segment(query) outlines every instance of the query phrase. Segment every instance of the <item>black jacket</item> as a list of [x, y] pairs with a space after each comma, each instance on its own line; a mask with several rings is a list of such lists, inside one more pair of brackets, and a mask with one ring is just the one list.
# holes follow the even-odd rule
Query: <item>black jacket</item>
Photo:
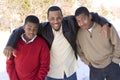
[[[75, 44], [76, 40], [77, 31], [78, 29], [77, 24], [76, 24], [74, 19], [75, 19], [73, 16], [69, 17], [71, 19], [69, 20], [68, 21], [68, 17], [67, 17], [62, 20], [62, 29], [64, 37], [65, 37], [70, 44], [74, 51], [77, 51], [76, 50], [76, 42]], [[41, 29], [38, 29], [41, 31], [38, 32], [40, 36], [41, 34], [42, 36], [46, 41], [48, 44], [49, 48], [51, 48], [52, 43], [54, 39], [54, 34], [53, 36], [52, 28], [49, 22], [45, 22], [47, 23], [42, 23], [40, 24], [41, 28], [40, 26]], [[75, 53], [76, 58], [77, 56], [76, 52]]]
[[[63, 34], [68, 41], [75, 52], [75, 55], [77, 59], [76, 46], [76, 37], [78, 29], [79, 29], [74, 16], [66, 16], [68, 17], [64, 17], [62, 21], [62, 24]], [[52, 43], [54, 39], [53, 32], [52, 33], [52, 28], [49, 22], [44, 22], [46, 23], [40, 23], [39, 32], [38, 30], [38, 35], [43, 37], [46, 41], [48, 44], [49, 48], [51, 48]], [[8, 41], [7, 46], [12, 46], [14, 49], [16, 45], [18, 40], [19, 40], [21, 34], [25, 32], [24, 31], [22, 27], [18, 27], [20, 28], [14, 30], [10, 37]], [[102, 17], [98, 16], [99, 15], [95, 13], [91, 13], [93, 18], [91, 19], [94, 21], [102, 25], [105, 25], [103, 24], [108, 23], [108, 21]]]

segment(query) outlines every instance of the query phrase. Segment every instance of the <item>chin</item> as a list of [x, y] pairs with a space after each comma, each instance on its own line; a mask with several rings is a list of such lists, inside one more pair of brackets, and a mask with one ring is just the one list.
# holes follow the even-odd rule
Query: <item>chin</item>
[[81, 29], [87, 29], [85, 27], [81, 27]]
[[58, 31], [59, 31], [59, 29], [55, 30]]
[[61, 29], [58, 28], [56, 29], [55, 30], [55, 31], [59, 31]]
[[86, 27], [82, 27], [82, 29], [89, 29]]

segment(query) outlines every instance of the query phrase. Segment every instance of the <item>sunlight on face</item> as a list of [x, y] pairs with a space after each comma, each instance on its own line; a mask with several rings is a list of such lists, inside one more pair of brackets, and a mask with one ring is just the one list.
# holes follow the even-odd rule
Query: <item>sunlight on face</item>
[[50, 11], [49, 13], [48, 20], [50, 23], [53, 29], [57, 31], [60, 29], [62, 22], [63, 17], [60, 11], [59, 10], [57, 11]]
[[24, 25], [25, 35], [26, 40], [30, 40], [37, 34], [38, 28], [38, 24], [29, 22], [28, 22]]
[[89, 29], [91, 20], [90, 17], [84, 14], [79, 14], [81, 15], [76, 16], [76, 20], [80, 28], [85, 29]]

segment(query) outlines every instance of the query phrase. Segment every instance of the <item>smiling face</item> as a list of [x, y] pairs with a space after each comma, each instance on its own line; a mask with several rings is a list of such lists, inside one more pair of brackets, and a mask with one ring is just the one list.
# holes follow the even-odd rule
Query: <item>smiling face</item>
[[33, 39], [33, 37], [37, 34], [38, 30], [38, 24], [30, 22], [27, 22], [23, 27], [25, 31], [25, 35], [24, 38], [28, 41], [32, 39]]
[[79, 15], [75, 17], [78, 24], [80, 28], [85, 29], [89, 29], [91, 26], [92, 21], [91, 20], [91, 15], [87, 16], [89, 15], [81, 14], [79, 14]]
[[61, 10], [57, 10], [55, 11], [49, 11], [48, 16], [48, 20], [50, 23], [50, 24], [54, 30], [58, 31], [60, 29], [62, 22], [63, 17], [60, 11]]

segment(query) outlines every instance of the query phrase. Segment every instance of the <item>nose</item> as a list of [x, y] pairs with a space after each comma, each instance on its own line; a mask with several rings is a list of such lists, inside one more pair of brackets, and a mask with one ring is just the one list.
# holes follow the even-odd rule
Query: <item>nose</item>
[[55, 19], [54, 22], [57, 23], [58, 23], [58, 19]]
[[36, 29], [32, 29], [31, 28], [30, 33], [33, 33], [37, 31]]
[[30, 30], [30, 33], [34, 33], [34, 30]]

